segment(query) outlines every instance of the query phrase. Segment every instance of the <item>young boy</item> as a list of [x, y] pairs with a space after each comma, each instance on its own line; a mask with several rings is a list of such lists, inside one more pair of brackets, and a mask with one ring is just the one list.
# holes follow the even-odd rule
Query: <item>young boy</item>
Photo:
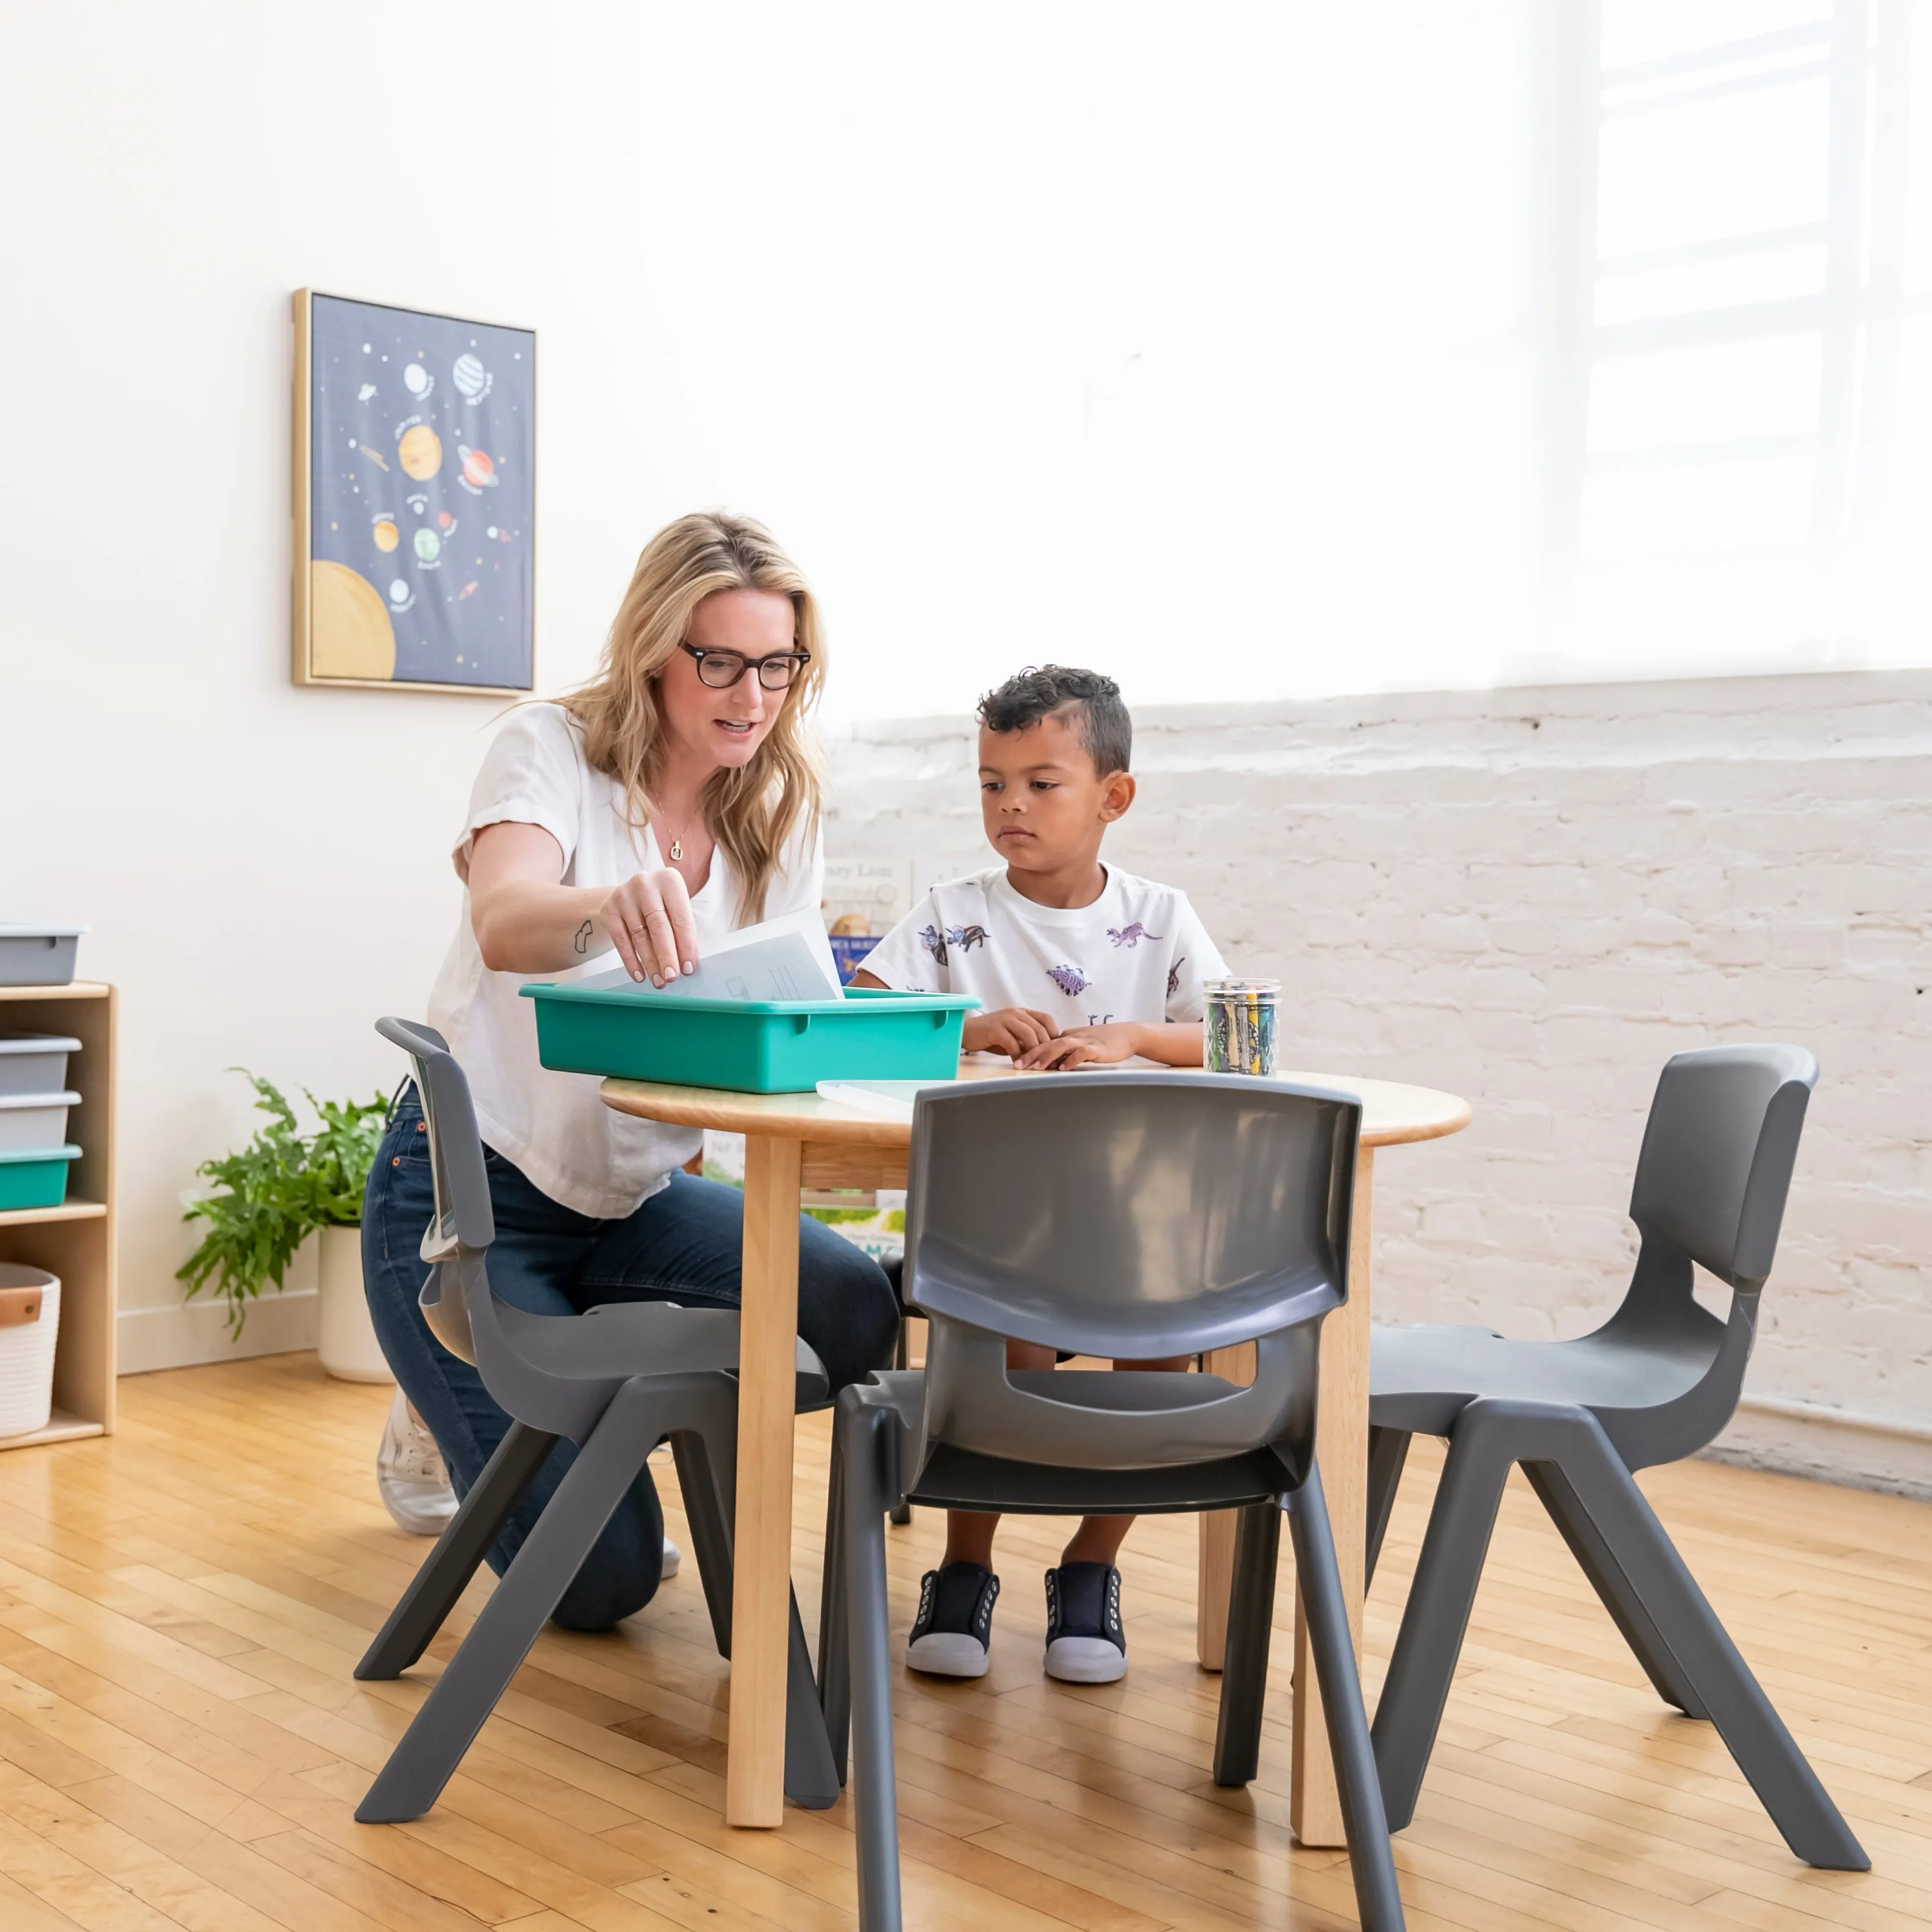
[[[1090, 671], [1051, 666], [1024, 670], [981, 700], [979, 767], [984, 830], [1004, 864], [936, 887], [867, 958], [854, 985], [975, 994], [983, 1006], [965, 1019], [963, 1049], [1005, 1053], [1020, 1070], [1066, 1070], [1138, 1055], [1180, 1066], [1202, 1063], [1203, 982], [1226, 973], [1222, 958], [1183, 892], [1106, 867], [1098, 856], [1106, 830], [1133, 803], [1130, 719], [1114, 681]], [[1070, 1682], [1112, 1682], [1126, 1670], [1116, 1556], [1132, 1517], [1086, 1518], [1047, 1577], [1047, 1674]], [[944, 1676], [978, 1677], [988, 1670], [991, 1614], [1000, 1586], [991, 1567], [997, 1515], [952, 1511], [941, 1568], [926, 1573], [906, 1658], [910, 1667]], [[1051, 1369], [1052, 1349], [1010, 1341], [1010, 1368]], [[1117, 1363], [1121, 1369], [1184, 1368], [1180, 1360]]]

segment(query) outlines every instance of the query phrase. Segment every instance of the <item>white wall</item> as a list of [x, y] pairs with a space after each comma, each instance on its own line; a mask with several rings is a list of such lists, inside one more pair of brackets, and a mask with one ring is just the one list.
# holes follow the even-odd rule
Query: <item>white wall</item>
[[[288, 294], [298, 285], [534, 325], [541, 331], [538, 681], [552, 690], [586, 669], [642, 540], [694, 504], [728, 502], [767, 518], [814, 574], [832, 621], [834, 711], [847, 717], [952, 710], [1029, 658], [1100, 662], [1148, 702], [1484, 682], [1498, 675], [1806, 663], [1927, 651], [1932, 586], [1908, 535], [1932, 512], [1932, 252], [1919, 244], [1932, 142], [1899, 145], [1932, 71], [1920, 0], [1880, 7], [1872, 43], [1836, 31], [1828, 0], [1742, 0], [1714, 8], [1418, 0], [1354, 9], [1243, 0], [1207, 8], [998, 0], [964, 11], [866, 4], [251, 6], [239, 0], [103, 0], [84, 8], [10, 8], [0, 26], [0, 164], [9, 183], [0, 344], [9, 400], [0, 536], [10, 598], [0, 643], [0, 912], [89, 920], [82, 970], [122, 985], [124, 1358], [146, 1364], [220, 1346], [216, 1317], [174, 1310], [180, 1188], [251, 1124], [233, 1063], [336, 1094], [386, 1084], [394, 1066], [368, 1024], [384, 1009], [420, 1009], [458, 904], [445, 854], [492, 712], [476, 699], [294, 691], [286, 672]], [[1604, 493], [1678, 504], [1686, 541], [1776, 554], [1728, 461], [1811, 464], [1798, 595], [1752, 596], [1591, 509]], [[1778, 327], [1820, 342], [1758, 380], [1766, 317], [1698, 254], [1743, 218], [1822, 224], [1780, 289]], [[1792, 81], [1739, 94], [1698, 45], [1789, 27]], [[1742, 132], [1657, 104], [1689, 74], [1759, 104]], [[1618, 69], [1691, 62], [1618, 95], [1615, 149], [1580, 142]], [[1688, 399], [1724, 404], [1661, 454], [1639, 433]], [[1710, 480], [1749, 514], [1728, 536], [1706, 527]], [[1591, 254], [1600, 180], [1620, 258]], [[1684, 362], [1680, 310], [1722, 352]], [[1659, 220], [1688, 254], [1644, 268]], [[262, 1346], [300, 1333], [299, 1313], [256, 1324]]]
[[[0, 646], [0, 916], [36, 914], [91, 922], [81, 970], [122, 987], [123, 1363], [140, 1368], [222, 1348], [218, 1316], [179, 1311], [172, 1272], [189, 1246], [176, 1198], [196, 1162], [252, 1130], [245, 1090], [230, 1064], [334, 1094], [388, 1087], [398, 1069], [370, 1027], [382, 1011], [420, 1011], [458, 904], [446, 854], [495, 706], [479, 699], [295, 690], [288, 670], [290, 293], [300, 285], [538, 326], [542, 362], [538, 677], [551, 688], [586, 669], [644, 537], [667, 517], [727, 492], [686, 425], [683, 399], [652, 320], [669, 293], [632, 248], [637, 100], [627, 9], [484, 8], [438, 14], [371, 3], [310, 9], [169, 4], [9, 10], [0, 52], [0, 172], [9, 183], [0, 359], [9, 376], [9, 460], [0, 467], [0, 542], [10, 596]], [[309, 1317], [302, 1309], [256, 1316], [251, 1342], [290, 1346]]]
[[[1186, 887], [1235, 970], [1283, 977], [1288, 1065], [1438, 1086], [1472, 1101], [1473, 1124], [1458, 1137], [1378, 1156], [1374, 1310], [1382, 1319], [1480, 1322], [1526, 1337], [1580, 1334], [1616, 1304], [1634, 1259], [1629, 1182], [1657, 1070], [1671, 1052], [1713, 1042], [1773, 1038], [1809, 1046], [1822, 1066], [1748, 1385], [1751, 1402], [1725, 1440], [1728, 1453], [1835, 1479], [1932, 1494], [1932, 674], [1888, 674], [1563, 687], [1242, 708], [1148, 710], [1136, 718], [1139, 800], [1108, 846], [1120, 864]], [[832, 854], [987, 863], [965, 721], [950, 718], [862, 725], [838, 744]]]

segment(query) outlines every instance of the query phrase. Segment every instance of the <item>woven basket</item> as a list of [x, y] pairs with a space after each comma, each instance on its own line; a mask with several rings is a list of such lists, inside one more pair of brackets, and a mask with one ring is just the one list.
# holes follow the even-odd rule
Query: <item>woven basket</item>
[[57, 1277], [45, 1271], [19, 1264], [0, 1263], [0, 1440], [44, 1429], [51, 1414], [51, 1394], [58, 1328], [61, 1283]]

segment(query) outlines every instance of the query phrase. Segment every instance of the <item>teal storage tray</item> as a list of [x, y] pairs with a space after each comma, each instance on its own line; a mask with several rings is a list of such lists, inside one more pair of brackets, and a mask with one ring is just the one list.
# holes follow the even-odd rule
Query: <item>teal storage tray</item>
[[746, 1001], [662, 994], [625, 988], [533, 983], [520, 988], [535, 1003], [540, 1061], [547, 1069], [759, 1094], [810, 1090], [824, 1079], [950, 1079], [956, 1074], [964, 1014], [980, 1004], [973, 998], [858, 989], [838, 1001]]
[[52, 1148], [0, 1151], [0, 1212], [58, 1207], [64, 1202], [71, 1162], [79, 1157], [82, 1150], [77, 1145], [69, 1144]]

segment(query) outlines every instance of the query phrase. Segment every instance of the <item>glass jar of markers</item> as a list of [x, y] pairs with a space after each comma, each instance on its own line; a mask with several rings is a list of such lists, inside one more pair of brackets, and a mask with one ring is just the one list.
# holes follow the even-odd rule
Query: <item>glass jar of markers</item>
[[1282, 982], [1274, 979], [1226, 979], [1205, 982], [1204, 1066], [1210, 1072], [1268, 1076], [1276, 1070], [1276, 1016]]

